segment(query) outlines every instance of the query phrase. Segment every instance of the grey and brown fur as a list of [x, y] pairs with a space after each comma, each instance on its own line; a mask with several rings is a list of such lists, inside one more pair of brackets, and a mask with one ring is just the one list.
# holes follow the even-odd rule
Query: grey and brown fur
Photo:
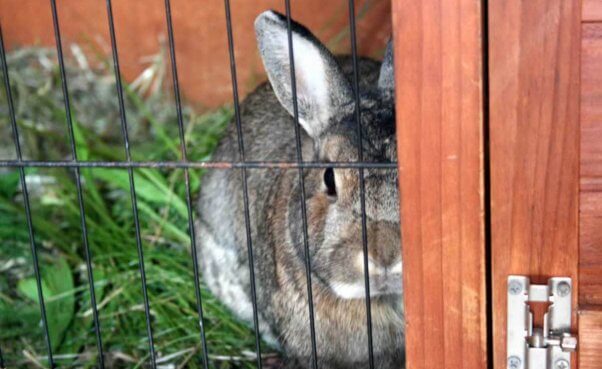
[[[334, 172], [334, 191], [325, 184], [325, 169], [308, 169], [304, 171], [318, 358], [320, 368], [367, 368], [368, 352], [365, 301], [360, 292], [364, 282], [360, 201], [358, 170], [336, 168]], [[260, 328], [263, 337], [283, 350], [287, 368], [311, 368], [311, 347], [298, 169], [247, 169], [251, 226]], [[304, 160], [327, 162], [356, 161], [358, 144], [352, 84], [352, 63], [350, 57], [336, 58], [303, 26], [293, 22], [293, 42], [295, 53], [295, 67]], [[376, 368], [399, 368], [403, 367], [404, 345], [397, 173], [393, 170], [365, 169], [367, 232], [369, 245], [372, 316]], [[214, 294], [242, 319], [252, 322], [252, 312], [241, 173], [237, 170], [211, 170], [204, 178], [199, 206], [200, 220], [197, 232], [200, 260], [204, 280]], [[241, 113], [246, 159], [250, 161], [295, 161], [296, 157], [286, 22], [282, 15], [270, 11], [260, 14], [255, 23], [259, 49], [271, 83], [261, 84], [241, 105]], [[389, 162], [396, 158], [394, 119], [392, 51], [389, 45], [382, 67], [378, 62], [362, 58], [359, 62], [364, 161]], [[239, 161], [236, 126], [232, 123], [212, 158], [221, 161]]]

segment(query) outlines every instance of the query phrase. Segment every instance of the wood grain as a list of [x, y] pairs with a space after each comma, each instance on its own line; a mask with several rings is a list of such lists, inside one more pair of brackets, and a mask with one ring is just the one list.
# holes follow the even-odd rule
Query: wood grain
[[602, 193], [598, 192], [582, 192], [580, 195], [580, 236], [579, 269], [579, 305], [598, 305], [602, 306]]
[[482, 39], [480, 0], [394, 0], [393, 5], [393, 18], [395, 41], [397, 131], [400, 169], [405, 307], [407, 322], [406, 343], [407, 369], [448, 368], [480, 369], [487, 367], [483, 184]]
[[582, 17], [583, 21], [602, 21], [602, 0], [583, 0], [582, 11]]
[[579, 369], [602, 369], [602, 310], [588, 310], [580, 311], [579, 322]]
[[587, 23], [582, 25], [581, 78], [581, 164], [580, 225], [580, 240], [579, 273], [580, 282], [579, 299], [580, 305], [602, 305], [602, 23]]
[[536, 283], [545, 283], [550, 276], [569, 276], [577, 289], [578, 241], [579, 152], [579, 84], [581, 13], [580, 0], [489, 0], [489, 15], [490, 136], [493, 308], [494, 368], [506, 368], [506, 288], [508, 274], [528, 275]]

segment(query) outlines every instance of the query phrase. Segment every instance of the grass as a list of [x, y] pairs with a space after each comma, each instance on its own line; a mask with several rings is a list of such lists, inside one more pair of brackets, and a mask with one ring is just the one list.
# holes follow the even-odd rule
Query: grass
[[[160, 368], [202, 368], [199, 329], [182, 170], [136, 169], [135, 178], [155, 347]], [[26, 172], [43, 288], [49, 322], [51, 344], [56, 363], [62, 368], [91, 368], [96, 364], [97, 353], [75, 183], [72, 170], [63, 168], [42, 169], [28, 168]], [[107, 367], [147, 367], [149, 352], [127, 172], [123, 169], [94, 168], [81, 170], [83, 184], [89, 243], [92, 255], [96, 294]], [[0, 347], [7, 365], [12, 368], [48, 367], [22, 196], [18, 172], [0, 168]], [[9, 67], [20, 135], [26, 158], [42, 160], [70, 159], [58, 69], [50, 49], [20, 49], [9, 55]], [[119, 125], [119, 115], [111, 69], [102, 59], [93, 64], [76, 47], [72, 51], [74, 61], [68, 73], [79, 160], [124, 160], [123, 145]], [[179, 151], [176, 116], [172, 98], [162, 92], [164, 60], [159, 56], [148, 68], [144, 77], [125, 87], [133, 160], [177, 160]], [[202, 286], [204, 320], [211, 368], [254, 368], [255, 356], [254, 333], [247, 325], [237, 320]], [[190, 160], [207, 160], [233, 114], [229, 106], [197, 115], [185, 107], [186, 139]], [[0, 159], [15, 159], [5, 96], [0, 96]], [[190, 171], [192, 193], [197, 195], [202, 182], [202, 171]], [[264, 355], [272, 350], [264, 344]]]

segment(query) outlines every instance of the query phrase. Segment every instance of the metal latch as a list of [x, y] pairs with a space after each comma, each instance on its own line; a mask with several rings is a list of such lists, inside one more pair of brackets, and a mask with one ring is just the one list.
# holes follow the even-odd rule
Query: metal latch
[[[508, 276], [507, 305], [507, 369], [571, 369], [571, 353], [577, 349], [577, 338], [570, 333], [571, 321], [571, 296], [572, 286], [571, 279], [558, 277], [550, 278], [547, 285], [531, 285], [528, 277], [520, 276]], [[534, 327], [533, 317], [528, 302], [542, 302], [551, 303], [544, 317], [543, 327]]]

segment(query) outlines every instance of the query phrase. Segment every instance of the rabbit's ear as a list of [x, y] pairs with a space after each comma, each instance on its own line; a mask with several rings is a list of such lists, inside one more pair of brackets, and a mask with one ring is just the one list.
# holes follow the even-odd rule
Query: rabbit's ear
[[379, 90], [384, 94], [392, 97], [394, 94], [395, 83], [394, 72], [394, 60], [393, 43], [391, 38], [387, 44], [387, 45], [384, 57], [381, 66], [379, 78], [378, 83]]
[[[303, 26], [295, 22], [291, 22], [291, 29], [294, 59], [294, 64], [299, 122], [311, 137], [317, 137], [327, 128], [330, 118], [336, 113], [337, 108], [353, 100], [351, 88], [340, 67], [330, 52]], [[259, 15], [255, 21], [255, 30], [261, 56], [271, 84], [279, 101], [289, 113], [293, 115], [293, 101], [291, 85], [291, 66], [290, 61], [287, 22], [286, 16], [273, 11], [266, 11]]]

